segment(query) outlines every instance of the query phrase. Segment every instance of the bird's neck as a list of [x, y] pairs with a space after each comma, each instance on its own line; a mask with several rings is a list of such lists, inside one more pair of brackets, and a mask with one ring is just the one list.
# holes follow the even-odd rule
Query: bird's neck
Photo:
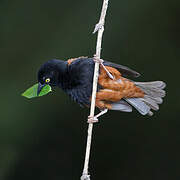
[[70, 83], [69, 79], [70, 81], [70, 76], [68, 70], [68, 64], [65, 62], [61, 63], [59, 63], [58, 66], [59, 71], [58, 80], [58, 86], [64, 90], [69, 89], [70, 87]]

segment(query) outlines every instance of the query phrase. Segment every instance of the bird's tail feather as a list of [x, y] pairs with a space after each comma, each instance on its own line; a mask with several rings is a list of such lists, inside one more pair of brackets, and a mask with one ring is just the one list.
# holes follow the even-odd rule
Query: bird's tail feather
[[121, 99], [121, 100], [117, 102], [113, 102], [111, 105], [111, 110], [117, 110], [125, 112], [132, 112], [132, 107], [125, 101]]
[[153, 112], [151, 110], [151, 109], [156, 111], [159, 110], [159, 104], [162, 104], [163, 100], [162, 98], [165, 96], [165, 91], [163, 90], [166, 86], [166, 84], [162, 81], [154, 81], [152, 82], [134, 82], [136, 86], [138, 86], [145, 94], [143, 98], [124, 98], [124, 100], [120, 100], [119, 102], [112, 103], [112, 110], [118, 110], [126, 112], [131, 112], [132, 110], [132, 106], [140, 113], [143, 115], [149, 114], [147, 115], [153, 115]]
[[149, 116], [153, 115], [153, 112], [151, 110], [151, 109], [156, 111], [159, 110], [159, 105], [157, 104], [161, 104], [163, 101], [163, 99], [162, 98], [166, 95], [165, 90], [163, 90], [166, 86], [166, 84], [162, 81], [155, 81], [151, 82], [135, 82], [135, 85], [139, 87], [145, 94], [146, 95], [142, 98], [125, 98], [125, 100], [135, 108], [139, 112], [143, 115], [149, 114], [147, 115], [151, 115]]
[[159, 98], [161, 98], [165, 96], [165, 91], [163, 90], [166, 86], [166, 84], [162, 81], [155, 81], [151, 82], [135, 82], [135, 86], [136, 84], [143, 92], [144, 90], [144, 93], [150, 97]]
[[150, 107], [139, 98], [125, 98], [126, 101], [134, 107], [137, 111], [143, 115], [145, 115], [150, 111]]

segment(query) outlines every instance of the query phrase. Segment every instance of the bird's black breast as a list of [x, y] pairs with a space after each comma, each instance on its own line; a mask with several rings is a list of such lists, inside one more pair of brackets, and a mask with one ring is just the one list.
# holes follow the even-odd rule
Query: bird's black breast
[[89, 105], [90, 103], [90, 99], [92, 91], [92, 87], [94, 70], [94, 62], [92, 59], [88, 58], [81, 58], [74, 61], [69, 65], [68, 66], [66, 75], [61, 79], [61, 88], [75, 101], [81, 105]]

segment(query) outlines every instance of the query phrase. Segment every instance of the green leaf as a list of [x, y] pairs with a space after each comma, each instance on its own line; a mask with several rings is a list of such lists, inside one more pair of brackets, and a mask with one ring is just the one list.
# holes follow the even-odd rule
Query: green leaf
[[52, 91], [51, 88], [51, 86], [49, 85], [45, 85], [40, 92], [38, 96], [42, 96], [47, 94]]
[[45, 95], [49, 93], [51, 90], [52, 92], [51, 87], [50, 85], [45, 85], [40, 92], [38, 96], [37, 93], [38, 87], [38, 83], [29, 88], [23, 93], [22, 92], [22, 96], [26, 97], [27, 98], [32, 98]]

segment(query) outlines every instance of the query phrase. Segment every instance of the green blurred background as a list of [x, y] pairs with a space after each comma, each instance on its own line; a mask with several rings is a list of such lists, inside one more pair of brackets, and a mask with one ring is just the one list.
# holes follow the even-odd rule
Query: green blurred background
[[[21, 93], [37, 81], [37, 71], [41, 64], [50, 59], [57, 58], [66, 60], [71, 57], [86, 56], [92, 57], [95, 52], [96, 36], [92, 34], [95, 25], [98, 21], [103, 0], [42, 0], [32, 0], [28, 1], [20, 0], [0, 0], [0, 60], [1, 64], [0, 137], [0, 180], [72, 180], [79, 179], [82, 171], [85, 151], [88, 109], [79, 107], [63, 92], [57, 88], [47, 96], [30, 100], [21, 97]], [[130, 113], [124, 113], [112, 111], [100, 118], [100, 123], [96, 124], [94, 128], [90, 169], [92, 180], [161, 180], [180, 180], [180, 144], [179, 89], [180, 41], [180, 0], [110, 0], [103, 39], [102, 58], [131, 67], [143, 75], [137, 81], [164, 80], [167, 84], [167, 95], [159, 111], [152, 117], [143, 117], [136, 112]]]

